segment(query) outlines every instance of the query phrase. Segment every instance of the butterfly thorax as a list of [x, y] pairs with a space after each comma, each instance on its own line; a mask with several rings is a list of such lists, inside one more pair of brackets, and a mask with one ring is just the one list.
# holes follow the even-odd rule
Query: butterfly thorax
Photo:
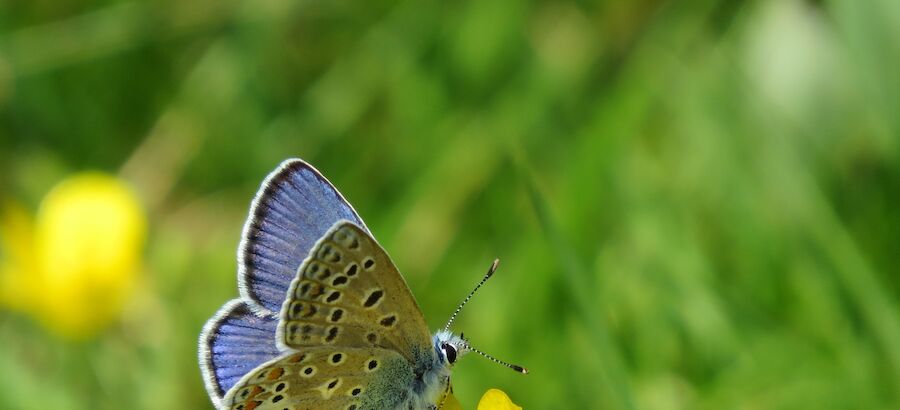
[[429, 368], [425, 370], [421, 376], [422, 390], [419, 394], [427, 403], [440, 403], [445, 395], [449, 392], [450, 377], [453, 364], [463, 355], [467, 352], [465, 341], [449, 332], [441, 330], [435, 333], [432, 338], [432, 346], [434, 350], [433, 362]]
[[422, 352], [416, 355], [415, 366], [415, 380], [409, 388], [409, 400], [406, 404], [409, 408], [420, 409], [433, 409], [439, 406], [450, 392], [450, 377], [454, 363], [467, 351], [464, 340], [447, 331], [437, 331], [432, 338], [432, 344], [433, 354]]

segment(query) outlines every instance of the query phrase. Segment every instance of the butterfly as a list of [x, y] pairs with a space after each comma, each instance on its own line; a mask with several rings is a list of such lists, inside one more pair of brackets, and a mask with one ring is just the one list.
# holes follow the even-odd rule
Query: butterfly
[[199, 339], [199, 363], [208, 394], [218, 410], [313, 409], [438, 409], [451, 391], [450, 378], [452, 365], [470, 351], [526, 374], [528, 370], [498, 360], [472, 347], [466, 339], [449, 331], [450, 325], [467, 301], [493, 273], [497, 266], [496, 259], [485, 277], [457, 308], [444, 328], [431, 336], [422, 312], [397, 268], [350, 204], [322, 174], [301, 159], [286, 160], [264, 180], [251, 205], [238, 250], [238, 285], [240, 297], [226, 303], [204, 326]]

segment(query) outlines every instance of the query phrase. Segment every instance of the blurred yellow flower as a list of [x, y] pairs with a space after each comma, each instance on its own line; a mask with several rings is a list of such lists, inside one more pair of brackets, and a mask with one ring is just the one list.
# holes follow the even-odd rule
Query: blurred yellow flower
[[133, 192], [117, 178], [102, 173], [85, 173], [70, 177], [59, 184], [44, 198], [33, 224], [21, 206], [7, 205], [4, 209], [0, 231], [5, 258], [0, 264], [0, 303], [33, 315], [52, 331], [69, 338], [78, 339], [90, 337], [106, 326], [120, 314], [124, 303], [132, 292], [140, 267], [142, 250], [146, 232], [146, 218]]

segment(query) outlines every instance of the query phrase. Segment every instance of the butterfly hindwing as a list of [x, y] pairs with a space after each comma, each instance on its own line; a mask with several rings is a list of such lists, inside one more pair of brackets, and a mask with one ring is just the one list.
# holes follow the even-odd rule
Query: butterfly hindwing
[[409, 390], [415, 376], [411, 367], [404, 357], [393, 351], [379, 348], [329, 347], [313, 347], [286, 355], [263, 365], [243, 378], [235, 388], [224, 399], [222, 409], [237, 410], [298, 410], [302, 409], [347, 410], [380, 409], [395, 408], [412, 400]]
[[425, 320], [406, 283], [385, 251], [366, 230], [349, 221], [342, 221], [335, 224], [320, 240], [300, 267], [281, 312], [277, 340], [286, 347], [302, 351], [303, 347], [324, 346], [377, 347], [397, 351], [411, 362], [421, 361], [423, 355], [431, 355], [431, 340]]
[[244, 227], [238, 253], [238, 281], [241, 294], [258, 313], [277, 313], [299, 265], [308, 255], [309, 251], [319, 238], [338, 220], [349, 220], [366, 230], [365, 225], [352, 207], [328, 180], [310, 165], [298, 158], [285, 161], [264, 180], [251, 206], [249, 217]]
[[281, 355], [275, 340], [275, 332], [278, 321], [276, 316], [259, 316], [250, 309], [244, 301], [237, 299], [227, 303], [205, 325], [200, 337], [199, 361], [207, 390], [215, 402], [219, 399], [246, 374], [260, 365]]

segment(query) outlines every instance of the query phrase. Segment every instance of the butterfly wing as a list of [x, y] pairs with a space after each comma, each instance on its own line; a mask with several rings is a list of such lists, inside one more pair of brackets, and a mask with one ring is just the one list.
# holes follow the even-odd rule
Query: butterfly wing
[[333, 185], [314, 168], [302, 160], [292, 159], [285, 161], [265, 179], [251, 206], [249, 218], [244, 227], [238, 253], [238, 282], [242, 298], [228, 302], [206, 324], [200, 338], [200, 363], [207, 389], [213, 401], [217, 401], [246, 373], [281, 354], [275, 342], [277, 315], [297, 268], [306, 257], [313, 245], [336, 221], [349, 219], [364, 227], [364, 223]]
[[285, 161], [265, 179], [251, 205], [249, 217], [244, 227], [238, 253], [238, 282], [241, 295], [257, 313], [277, 313], [283, 303], [286, 293], [299, 265], [308, 255], [310, 249], [334, 223], [340, 220], [350, 220], [367, 231], [363, 222], [352, 207], [329, 181], [310, 165], [299, 159], [290, 159]]
[[403, 278], [385, 251], [365, 229], [350, 221], [341, 221], [333, 225], [316, 244], [297, 272], [281, 312], [276, 340], [287, 348], [303, 351], [305, 347], [324, 346], [374, 347], [397, 351], [410, 362], [419, 365], [430, 364], [433, 353], [429, 331], [423, 315]]
[[275, 340], [275, 332], [278, 321], [276, 316], [258, 316], [242, 300], [232, 300], [221, 308], [206, 324], [200, 336], [199, 360], [205, 384], [211, 399], [217, 404], [229, 389], [233, 386], [246, 374], [262, 364], [281, 355]]
[[332, 409], [336, 410], [391, 409], [410, 402], [410, 391], [415, 375], [409, 363], [396, 352], [387, 349], [320, 346], [289, 354], [267, 363], [244, 377], [223, 401], [221, 409], [237, 410]]

